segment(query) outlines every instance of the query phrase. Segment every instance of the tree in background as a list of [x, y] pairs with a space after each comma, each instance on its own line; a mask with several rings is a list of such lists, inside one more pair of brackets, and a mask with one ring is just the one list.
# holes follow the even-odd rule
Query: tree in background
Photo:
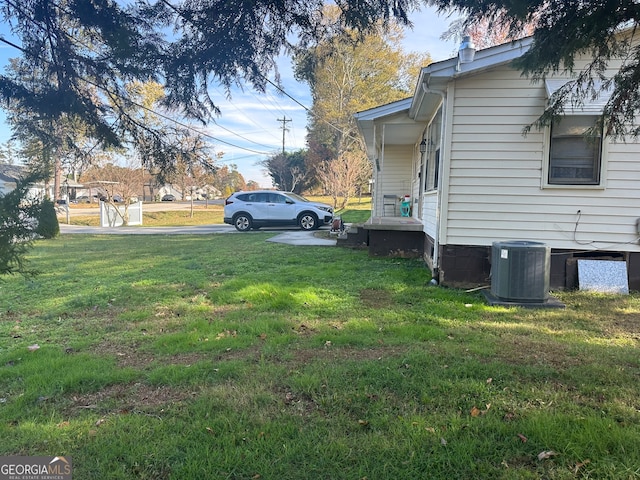
[[[534, 25], [533, 45], [515, 62], [515, 66], [534, 81], [541, 81], [550, 73], [565, 71], [575, 76], [575, 81], [569, 82], [555, 93], [543, 115], [531, 127], [540, 128], [549, 124], [557, 117], [563, 114], [565, 105], [580, 105], [587, 99], [595, 97], [599, 92], [613, 90], [600, 118], [606, 134], [618, 139], [626, 135], [637, 137], [640, 133], [640, 128], [634, 120], [640, 108], [640, 43], [633, 41], [640, 19], [640, 4], [632, 0], [613, 1], [585, 0], [576, 1], [554, 0], [508, 0], [479, 2], [474, 0], [431, 0], [433, 4], [446, 11], [453, 7], [461, 10], [467, 17], [467, 25], [472, 25], [480, 19], [488, 20], [488, 29], [500, 28], [507, 23], [511, 38], [516, 38], [519, 32], [528, 25]], [[624, 59], [613, 78], [608, 78], [605, 74], [614, 58]], [[586, 65], [581, 63], [576, 73], [578, 56], [590, 58]]]
[[247, 181], [245, 190], [250, 191], [259, 190], [260, 188], [260, 186], [257, 182], [253, 180], [248, 180], [250, 181]]
[[0, 163], [3, 164], [13, 165], [16, 160], [17, 154], [15, 146], [15, 141], [11, 139], [0, 145]]
[[359, 193], [358, 188], [362, 185], [363, 179], [369, 179], [371, 174], [371, 170], [368, 162], [361, 161], [361, 154], [358, 152], [344, 152], [338, 158], [328, 162], [323, 162], [318, 169], [318, 175], [321, 181], [325, 185], [332, 185], [328, 191], [333, 200], [333, 205], [336, 210], [345, 208], [349, 199]]
[[123, 133], [126, 141], [137, 153], [141, 165], [145, 170], [156, 172], [157, 181], [161, 184], [166, 183], [181, 183], [200, 167], [212, 171], [216, 168], [214, 164], [215, 160], [210, 153], [211, 148], [197, 128], [182, 122], [175, 122], [171, 112], [165, 110], [164, 100], [166, 96], [165, 88], [159, 83], [154, 81], [134, 81], [125, 87], [132, 101], [127, 107], [127, 119], [123, 122], [135, 124], [132, 128]]
[[311, 186], [309, 180], [312, 180], [311, 170], [307, 164], [307, 150], [299, 150], [291, 153], [288, 152], [275, 154], [259, 163], [265, 168], [272, 179], [273, 185], [281, 190], [301, 193]]
[[213, 184], [222, 194], [225, 198], [237, 191], [247, 190], [247, 185], [245, 180], [241, 173], [237, 170], [237, 166], [234, 164], [229, 164], [221, 167], [216, 171]]
[[379, 105], [405, 98], [412, 93], [414, 80], [420, 68], [430, 63], [430, 55], [405, 54], [401, 48], [402, 31], [397, 24], [379, 24], [375, 30], [365, 33], [355, 30], [335, 28], [340, 18], [340, 10], [335, 6], [326, 6], [323, 12], [328, 33], [313, 47], [299, 51], [295, 57], [297, 79], [307, 82], [311, 89], [313, 104], [309, 115], [308, 152], [307, 167], [326, 191], [335, 199], [341, 197], [338, 207], [347, 203], [349, 198], [371, 178], [371, 168], [354, 120], [354, 113]]
[[470, 24], [469, 18], [459, 18], [451, 23], [448, 30], [441, 35], [441, 38], [446, 40], [453, 39], [460, 41], [466, 36], [470, 36], [478, 50], [520, 39], [532, 35], [535, 29], [535, 23], [531, 22], [522, 24], [519, 29], [512, 28], [512, 20], [506, 16], [506, 12], [502, 9], [493, 19], [487, 17], [477, 18], [473, 18]]
[[[79, 116], [62, 112], [54, 115], [38, 112], [42, 106], [28, 102], [10, 101], [3, 107], [7, 113], [7, 120], [12, 130], [12, 140], [19, 142], [21, 155], [28, 165], [43, 163], [50, 170], [53, 181], [53, 201], [57, 200], [61, 192], [61, 183], [64, 170], [69, 171], [80, 169], [85, 165], [90, 164], [91, 153], [95, 148], [95, 142], [92, 142], [88, 134], [88, 126]], [[28, 86], [38, 95], [52, 79], [49, 72], [36, 68], [26, 59], [15, 58], [10, 60], [4, 79], [9, 80], [15, 85]]]

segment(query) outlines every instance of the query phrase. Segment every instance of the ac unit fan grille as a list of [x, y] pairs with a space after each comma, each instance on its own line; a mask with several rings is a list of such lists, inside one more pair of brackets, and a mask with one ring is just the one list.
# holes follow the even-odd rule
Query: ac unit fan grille
[[545, 302], [549, 297], [550, 259], [550, 248], [539, 242], [513, 241], [511, 242], [494, 242], [492, 248], [491, 293], [502, 300], [518, 302]]

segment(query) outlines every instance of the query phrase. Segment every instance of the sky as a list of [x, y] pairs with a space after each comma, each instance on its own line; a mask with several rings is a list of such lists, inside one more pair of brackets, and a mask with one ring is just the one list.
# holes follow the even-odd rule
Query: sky
[[[222, 152], [224, 156], [216, 162], [220, 165], [235, 165], [246, 181], [253, 180], [265, 188], [272, 187], [271, 180], [264, 168], [257, 163], [273, 154], [283, 150], [283, 124], [287, 124], [284, 133], [285, 151], [294, 151], [305, 148], [307, 113], [304, 107], [311, 108], [311, 99], [308, 86], [294, 79], [290, 59], [282, 56], [279, 60], [279, 73], [286, 96], [270, 85], [265, 93], [254, 92], [250, 87], [234, 89], [229, 100], [222, 88], [212, 90], [212, 95], [221, 110], [221, 116], [217, 118], [215, 123], [199, 129], [207, 134], [215, 152]], [[434, 8], [426, 7], [409, 15], [414, 27], [405, 31], [403, 47], [406, 53], [412, 52], [429, 53], [434, 63], [455, 56], [458, 46], [455, 41], [444, 41], [439, 38], [455, 18], [437, 14]], [[13, 48], [0, 43], [0, 67], [6, 65], [8, 58], [19, 55]], [[11, 132], [0, 110], [0, 144], [9, 140]]]

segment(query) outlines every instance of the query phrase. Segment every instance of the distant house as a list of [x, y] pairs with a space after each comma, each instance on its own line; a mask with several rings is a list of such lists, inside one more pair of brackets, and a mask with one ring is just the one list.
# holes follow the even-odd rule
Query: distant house
[[[0, 164], [0, 194], [4, 195], [15, 189], [18, 180], [26, 175], [27, 171], [25, 167], [18, 165]], [[29, 195], [32, 197], [44, 198], [47, 194], [51, 195], [51, 189], [41, 182], [33, 185], [29, 190]]]
[[[525, 136], [522, 129], [541, 116], [552, 93], [572, 79], [557, 73], [540, 83], [533, 83], [509, 64], [530, 48], [530, 38], [478, 51], [471, 63], [462, 63], [456, 58], [434, 63], [421, 70], [413, 97], [359, 113], [355, 117], [374, 169], [373, 216], [366, 225], [373, 254], [393, 253], [410, 247], [423, 257], [441, 284], [456, 286], [485, 286], [490, 279], [492, 243], [512, 240], [541, 242], [551, 247], [551, 288], [575, 287], [575, 263], [578, 258], [610, 258], [626, 261], [630, 288], [640, 290], [640, 142], [632, 137], [623, 142], [604, 137], [589, 143], [582, 134], [592, 125], [608, 99], [607, 92], [581, 106], [566, 105], [563, 121], [541, 131], [533, 129]], [[408, 217], [401, 217], [399, 199], [407, 195]]]
[[5, 194], [15, 189], [17, 180], [24, 174], [24, 169], [21, 167], [12, 165], [4, 164], [0, 164], [0, 194]]

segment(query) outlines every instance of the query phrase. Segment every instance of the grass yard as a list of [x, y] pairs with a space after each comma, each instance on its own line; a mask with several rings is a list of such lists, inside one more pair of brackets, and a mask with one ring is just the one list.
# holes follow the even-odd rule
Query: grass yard
[[[219, 205], [209, 205], [208, 207], [200, 206], [194, 207], [194, 211], [192, 216], [189, 209], [181, 210], [171, 210], [150, 212], [143, 209], [143, 226], [139, 228], [149, 227], [172, 226], [192, 226], [223, 223], [223, 206]], [[72, 215], [71, 220], [72, 225], [96, 226], [100, 226], [100, 219], [97, 210], [95, 215]], [[58, 216], [59, 223], [66, 223], [66, 216], [63, 214]]]
[[63, 455], [73, 457], [74, 479], [350, 479], [640, 479], [640, 295], [603, 296], [575, 292], [557, 294], [568, 306], [563, 310], [533, 310], [487, 306], [480, 294], [429, 286], [430, 274], [418, 260], [369, 258], [367, 252], [331, 247], [299, 247], [265, 242], [273, 233], [260, 232], [205, 236], [67, 236], [37, 243], [30, 256], [31, 266], [42, 272], [35, 278], [9, 277], [0, 282], [0, 455]]

